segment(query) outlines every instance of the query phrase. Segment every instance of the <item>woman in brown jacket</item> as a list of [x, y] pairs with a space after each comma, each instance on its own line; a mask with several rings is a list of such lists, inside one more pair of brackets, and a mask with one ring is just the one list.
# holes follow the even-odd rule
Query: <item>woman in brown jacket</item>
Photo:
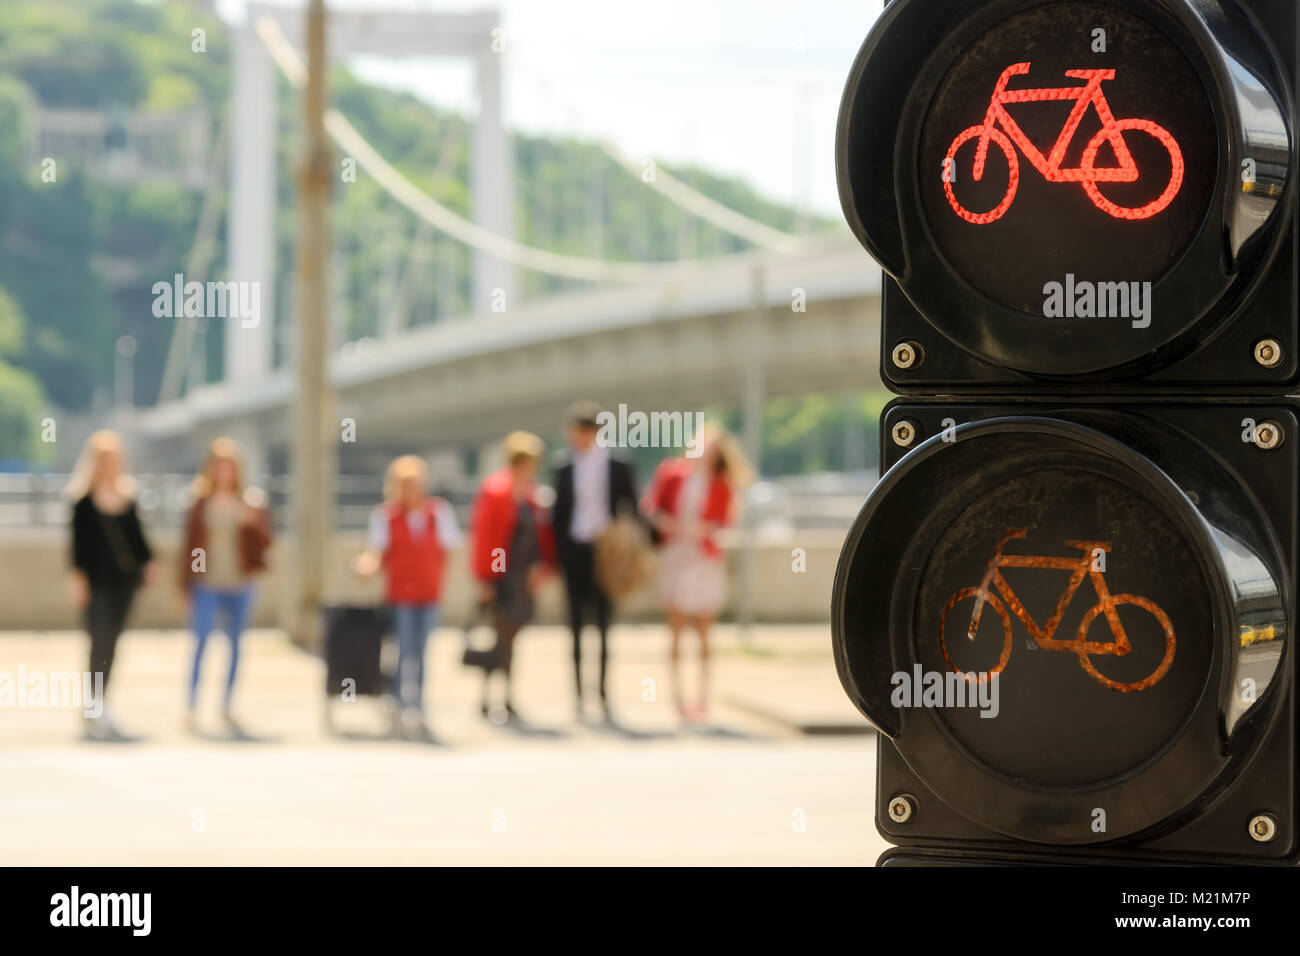
[[190, 621], [196, 640], [188, 693], [187, 727], [193, 728], [202, 656], [218, 612], [222, 614], [230, 646], [230, 661], [223, 702], [223, 717], [230, 731], [238, 731], [231, 716], [231, 702], [239, 659], [239, 641], [253, 597], [252, 576], [266, 568], [266, 553], [272, 537], [265, 493], [258, 489], [244, 489], [237, 446], [225, 437], [214, 442], [194, 486], [194, 501], [186, 523], [185, 545], [180, 554], [180, 583], [189, 605]]

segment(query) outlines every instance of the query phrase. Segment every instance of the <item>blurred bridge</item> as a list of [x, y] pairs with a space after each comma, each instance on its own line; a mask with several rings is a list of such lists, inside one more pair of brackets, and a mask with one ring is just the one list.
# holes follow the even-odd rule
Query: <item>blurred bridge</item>
[[[473, 250], [473, 296], [467, 314], [411, 327], [410, 316], [397, 315], [400, 290], [379, 296], [395, 304], [376, 338], [337, 344], [331, 368], [342, 437], [347, 426], [366, 449], [434, 451], [488, 446], [510, 427], [553, 433], [570, 403], [581, 396], [643, 412], [698, 411], [710, 406], [741, 407], [752, 426], [767, 397], [866, 389], [877, 384], [880, 273], [846, 232], [792, 236], [727, 209], [661, 169], [650, 177], [608, 142], [598, 146], [687, 214], [743, 239], [754, 251], [724, 258], [667, 262], [618, 262], [561, 254], [524, 245], [514, 238], [512, 159], [501, 111], [501, 66], [496, 13], [331, 9], [330, 55], [457, 56], [477, 70], [479, 102], [471, 149], [472, 222], [440, 204], [387, 162], [339, 112], [330, 110], [325, 125], [343, 155], [415, 217], [417, 241], [433, 232]], [[200, 446], [225, 433], [242, 443], [255, 474], [282, 470], [297, 396], [292, 364], [273, 365], [278, 268], [274, 260], [276, 68], [295, 87], [303, 81], [300, 10], [252, 2], [246, 22], [237, 29], [231, 114], [218, 141], [225, 144], [231, 125], [241, 132], [229, 145], [229, 246], [226, 279], [262, 286], [260, 316], [253, 324], [226, 317], [223, 380], [208, 383], [191, 371], [203, 320], [177, 318], [159, 403], [131, 415], [128, 431], [143, 441], [141, 466], [160, 470], [192, 462]], [[207, 279], [221, 203], [219, 147], [185, 279]], [[586, 289], [525, 302], [515, 296], [514, 270], [520, 268], [583, 281]]]
[[[510, 311], [469, 316], [403, 331], [386, 340], [350, 343], [336, 354], [332, 367], [340, 418], [354, 420], [357, 439], [367, 444], [423, 448], [482, 444], [499, 439], [503, 423], [548, 433], [561, 424], [564, 410], [578, 395], [637, 410], [694, 410], [716, 405], [741, 406], [769, 396], [863, 389], [877, 381], [880, 276], [854, 243], [827, 243], [801, 256], [748, 255], [721, 264], [695, 278], [648, 288], [600, 289], [525, 303]], [[182, 399], [140, 412], [138, 431], [164, 457], [222, 434], [233, 434], [249, 449], [275, 449], [287, 445], [294, 386], [291, 368], [279, 368], [256, 380], [229, 381], [197, 387]]]

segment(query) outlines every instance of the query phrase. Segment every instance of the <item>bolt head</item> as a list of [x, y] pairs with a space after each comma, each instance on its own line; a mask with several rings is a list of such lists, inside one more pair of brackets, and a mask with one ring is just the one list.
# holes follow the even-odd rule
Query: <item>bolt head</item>
[[1280, 425], [1272, 421], [1260, 423], [1255, 429], [1255, 444], [1263, 450], [1271, 450], [1281, 445], [1284, 438], [1284, 433]]
[[899, 370], [907, 370], [920, 365], [923, 357], [923, 351], [917, 343], [908, 341], [895, 346], [892, 352], [892, 362]]
[[1283, 350], [1280, 343], [1274, 339], [1268, 338], [1260, 341], [1254, 346], [1254, 358], [1257, 364], [1265, 368], [1274, 368], [1281, 364], [1283, 357]]
[[908, 822], [912, 817], [915, 811], [914, 803], [909, 796], [900, 794], [892, 798], [888, 806], [888, 815], [894, 823], [903, 824]]
[[917, 428], [911, 420], [904, 420], [895, 424], [891, 431], [892, 438], [896, 445], [902, 448], [907, 448], [914, 444], [918, 435]]
[[1264, 813], [1255, 816], [1249, 823], [1248, 831], [1252, 839], [1261, 843], [1271, 842], [1277, 836], [1277, 824], [1275, 819], [1271, 814]]

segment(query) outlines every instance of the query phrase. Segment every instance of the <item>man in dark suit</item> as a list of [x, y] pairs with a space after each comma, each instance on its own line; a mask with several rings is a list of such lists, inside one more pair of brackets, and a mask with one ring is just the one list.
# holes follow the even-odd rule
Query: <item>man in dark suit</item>
[[609, 720], [606, 680], [608, 660], [607, 636], [612, 605], [596, 579], [594, 542], [617, 515], [636, 512], [637, 502], [634, 473], [630, 464], [616, 459], [597, 441], [601, 408], [593, 402], [580, 402], [570, 410], [568, 421], [569, 452], [558, 465], [554, 478], [555, 499], [552, 520], [555, 535], [557, 556], [564, 575], [573, 640], [577, 716], [582, 721], [584, 704], [581, 665], [581, 633], [591, 613], [600, 635], [600, 696], [605, 716]]

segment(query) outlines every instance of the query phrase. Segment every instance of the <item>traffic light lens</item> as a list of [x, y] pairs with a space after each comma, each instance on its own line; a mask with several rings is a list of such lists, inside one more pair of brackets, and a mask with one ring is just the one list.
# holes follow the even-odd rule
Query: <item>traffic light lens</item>
[[[1223, 494], [1234, 474], [1224, 460], [1191, 437], [1237, 426], [1232, 411], [1203, 422], [1205, 408], [1170, 406], [1155, 419], [1140, 405], [1120, 413], [1082, 405], [1045, 417], [1018, 414], [954, 424], [965, 408], [919, 404], [887, 411], [885, 425], [911, 420], [922, 441], [888, 469], [850, 530], [836, 575], [832, 619], [838, 673], [853, 702], [888, 736], [913, 785], [921, 783], [963, 817], [999, 834], [1040, 843], [1107, 843], [1171, 821], [1197, 799], [1211, 793], [1262, 745], [1289, 629], [1277, 544], [1252, 501]], [[1099, 807], [1109, 820], [1102, 830], [1092, 826]], [[1300, 429], [1282, 409], [1268, 413]]]
[[968, 753], [1003, 775], [1045, 786], [1087, 786], [1117, 777], [1144, 763], [1174, 735], [1199, 697], [1210, 666], [1213, 621], [1205, 578], [1188, 539], [1134, 479], [1092, 456], [1057, 450], [1024, 450], [1008, 457], [1002, 441], [984, 441], [1002, 459], [987, 477], [965, 490], [975, 497], [938, 539], [922, 574], [916, 602], [914, 640], [923, 672], [961, 672], [976, 680], [998, 674], [998, 718], [982, 718], [980, 709], [952, 708], [939, 711], [946, 728]]
[[1193, 243], [1210, 207], [1218, 171], [1216, 127], [1206, 92], [1191, 62], [1171, 38], [1144, 19], [1111, 6], [1082, 2], [1044, 5], [1009, 17], [988, 30], [956, 61], [937, 87], [923, 125], [918, 159], [920, 192], [925, 218], [939, 252], [967, 283], [998, 303], [1042, 319], [1043, 337], [1060, 335], [1062, 318], [1098, 319], [1093, 335], [1121, 332], [1123, 315], [1109, 315], [1109, 291], [1090, 304], [1080, 299], [1101, 284], [1157, 283]]

